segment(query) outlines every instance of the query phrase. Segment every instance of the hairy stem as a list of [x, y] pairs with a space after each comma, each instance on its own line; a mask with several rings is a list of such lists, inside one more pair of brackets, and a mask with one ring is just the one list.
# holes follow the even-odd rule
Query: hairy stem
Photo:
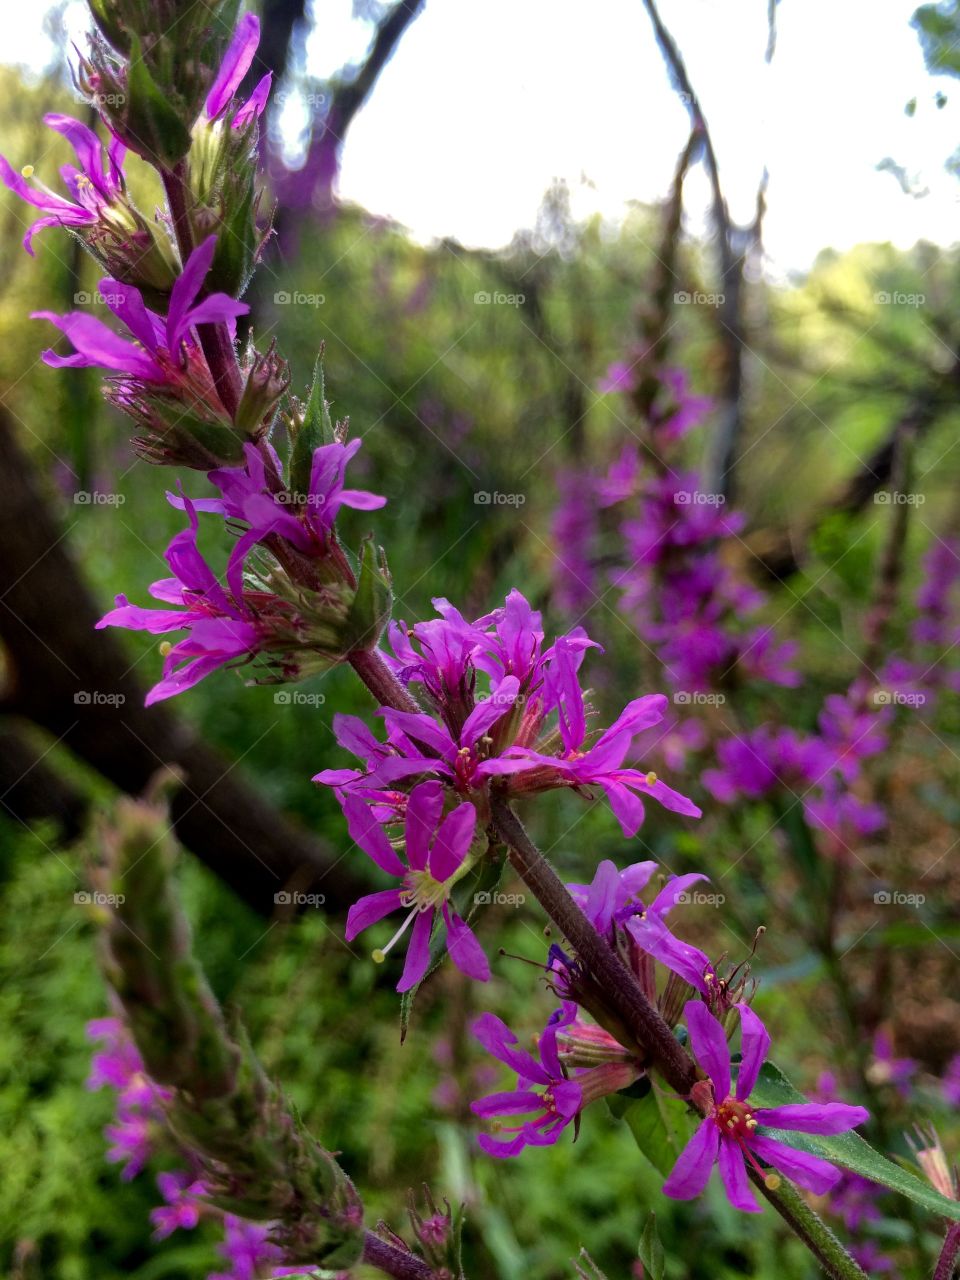
[[[203, 353], [220, 400], [230, 417], [234, 418], [239, 403], [242, 387], [242, 379], [235, 349], [226, 326], [222, 324], [210, 323], [197, 325], [197, 331]], [[160, 173], [168, 203], [182, 263], [186, 261], [194, 247], [189, 211], [190, 190], [186, 178], [186, 162], [181, 160], [170, 170], [161, 170]]]
[[816, 1258], [824, 1273], [833, 1280], [868, 1280], [867, 1275], [847, 1252], [830, 1229], [802, 1197], [792, 1183], [783, 1179], [775, 1190], [768, 1187], [761, 1176], [750, 1170], [750, 1176], [763, 1195]]
[[509, 850], [510, 860], [525, 883], [572, 945], [581, 961], [608, 994], [617, 1011], [671, 1087], [683, 1096], [688, 1096], [697, 1076], [695, 1064], [674, 1036], [668, 1025], [644, 994], [634, 977], [581, 911], [546, 859], [530, 839], [519, 820], [503, 798], [494, 796], [491, 802], [493, 820]]
[[935, 1270], [933, 1280], [953, 1280], [960, 1254], [960, 1223], [954, 1223], [949, 1227]]
[[356, 650], [347, 660], [380, 705], [408, 712], [418, 712], [422, 710], [418, 702], [401, 683], [386, 664], [379, 649]]
[[363, 1261], [397, 1280], [434, 1280], [435, 1272], [422, 1258], [399, 1249], [385, 1241], [370, 1230], [365, 1230], [364, 1235]]

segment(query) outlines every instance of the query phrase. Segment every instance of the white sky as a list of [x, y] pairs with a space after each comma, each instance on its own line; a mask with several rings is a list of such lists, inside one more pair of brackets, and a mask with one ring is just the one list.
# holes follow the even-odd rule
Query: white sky
[[[687, 116], [672, 89], [639, 0], [440, 0], [429, 0], [347, 138], [341, 194], [408, 226], [419, 239], [451, 235], [470, 245], [500, 246], [533, 221], [543, 192], [555, 176], [569, 180], [578, 214], [596, 209], [616, 219], [630, 199], [652, 200], [664, 195], [687, 132]], [[921, 238], [948, 245], [957, 237], [960, 183], [943, 171], [943, 162], [960, 142], [960, 83], [927, 76], [916, 36], [908, 24], [917, 0], [780, 0], [778, 47], [772, 66], [765, 66], [766, 0], [662, 0], [660, 12], [678, 40], [713, 133], [733, 216], [749, 219], [764, 163], [771, 171], [765, 236], [772, 274], [806, 267], [820, 248], [884, 239], [906, 248]], [[308, 71], [322, 76], [363, 51], [370, 28], [351, 19], [351, 0], [315, 0], [318, 22], [308, 46]], [[22, 4], [4, 13], [3, 59], [39, 67], [51, 57], [40, 8]], [[875, 165], [889, 154], [930, 193], [915, 200]], [[701, 176], [687, 189], [694, 223], [707, 198]], [[84, 5], [73, 2], [68, 11], [71, 33], [84, 30]], [[948, 106], [937, 111], [932, 98], [937, 87], [948, 93]], [[917, 116], [908, 119], [903, 105], [918, 98]]]

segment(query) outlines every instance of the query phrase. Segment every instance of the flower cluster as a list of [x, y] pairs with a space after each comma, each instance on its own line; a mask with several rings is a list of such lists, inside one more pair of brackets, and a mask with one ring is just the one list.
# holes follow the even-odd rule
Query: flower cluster
[[[777, 1186], [776, 1169], [820, 1195], [841, 1181], [841, 1172], [826, 1161], [787, 1145], [767, 1130], [836, 1135], [868, 1119], [865, 1109], [838, 1103], [801, 1103], [766, 1109], [749, 1103], [769, 1047], [769, 1034], [749, 1003], [754, 988], [745, 964], [722, 977], [705, 953], [674, 936], [663, 917], [688, 899], [691, 886], [707, 878], [698, 873], [672, 877], [647, 904], [641, 896], [657, 869], [655, 862], [637, 863], [621, 872], [609, 861], [601, 864], [591, 884], [567, 886], [598, 933], [626, 958], [648, 995], [671, 1026], [682, 1017], [703, 1078], [694, 1085], [688, 1101], [703, 1117], [663, 1188], [665, 1195], [686, 1200], [701, 1193], [717, 1163], [729, 1199], [736, 1208], [752, 1213], [760, 1209], [747, 1184], [748, 1166], [769, 1186]], [[479, 1140], [485, 1152], [502, 1158], [517, 1155], [528, 1145], [551, 1145], [595, 1100], [627, 1088], [645, 1075], [645, 1051], [624, 1030], [604, 993], [582, 964], [553, 944], [547, 962], [548, 983], [563, 1001], [538, 1039], [536, 1057], [517, 1048], [518, 1041], [500, 1019], [485, 1013], [473, 1028], [483, 1048], [518, 1074], [517, 1090], [490, 1095], [472, 1105], [477, 1116], [494, 1120], [498, 1136], [483, 1134]], [[733, 1087], [727, 1028], [736, 1017], [741, 1029], [741, 1061]], [[654, 961], [669, 974], [659, 993]], [[499, 1116], [528, 1116], [518, 1124], [505, 1127]]]
[[116, 1093], [115, 1121], [104, 1130], [109, 1143], [107, 1159], [123, 1165], [121, 1176], [127, 1182], [140, 1173], [153, 1153], [156, 1132], [164, 1117], [163, 1104], [170, 1093], [147, 1077], [140, 1055], [118, 1018], [109, 1017], [91, 1021], [86, 1027], [89, 1039], [102, 1043], [102, 1047], [93, 1054], [87, 1087], [92, 1090], [107, 1087]]
[[[686, 816], [699, 816], [699, 808], [648, 770], [630, 764], [638, 740], [662, 721], [667, 699], [653, 694], [632, 701], [608, 729], [588, 729], [591, 710], [580, 684], [579, 668], [592, 642], [579, 628], [545, 647], [541, 618], [519, 591], [512, 591], [501, 608], [471, 624], [445, 599], [434, 602], [440, 617], [412, 627], [391, 623], [392, 667], [404, 685], [420, 687], [433, 713], [383, 709], [387, 737], [381, 741], [356, 717], [337, 715], [333, 721], [337, 741], [361, 760], [363, 769], [325, 769], [313, 779], [336, 789], [352, 838], [386, 874], [397, 878], [398, 887], [365, 897], [350, 910], [347, 939], [400, 908], [408, 912], [397, 935], [374, 955], [381, 960], [412, 923], [413, 928], [399, 991], [416, 985], [428, 969], [434, 918], [441, 920], [451, 958], [471, 977], [487, 980], [488, 964], [469, 926], [451, 906], [453, 892], [486, 857], [491, 785], [508, 797], [565, 788], [589, 797], [596, 790], [605, 793], [625, 835], [634, 835], [644, 820], [644, 796]], [[405, 863], [393, 845], [405, 848]]]

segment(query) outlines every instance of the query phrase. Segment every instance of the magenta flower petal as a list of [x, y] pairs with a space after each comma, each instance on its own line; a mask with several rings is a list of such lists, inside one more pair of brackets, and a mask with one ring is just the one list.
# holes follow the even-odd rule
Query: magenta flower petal
[[217, 235], [210, 235], [191, 252], [171, 290], [166, 323], [167, 345], [172, 354], [176, 351], [188, 325], [186, 317], [201, 289], [211, 266], [216, 246]]
[[822, 1158], [797, 1150], [769, 1137], [755, 1135], [751, 1140], [751, 1148], [765, 1161], [800, 1185], [817, 1194], [825, 1194], [841, 1180], [841, 1171]]
[[251, 64], [260, 40], [260, 21], [253, 13], [246, 13], [241, 17], [226, 51], [217, 75], [206, 99], [205, 110], [208, 119], [215, 120], [221, 115], [238, 88]]
[[736, 1208], [744, 1212], [761, 1213], [761, 1207], [750, 1189], [744, 1155], [739, 1145], [735, 1141], [721, 1137], [718, 1158], [720, 1174], [730, 1203]]
[[265, 109], [271, 88], [273, 75], [272, 71], [268, 71], [260, 80], [245, 103], [237, 111], [231, 123], [232, 129], [240, 129], [244, 127], [254, 118], [260, 117]]
[[379, 509], [386, 505], [388, 499], [384, 496], [374, 494], [367, 491], [350, 489], [342, 489], [339, 495], [340, 503], [353, 509], [362, 510], [374, 510]]
[[515, 1047], [519, 1043], [518, 1039], [500, 1018], [490, 1013], [484, 1013], [472, 1023], [471, 1031], [480, 1044], [493, 1056], [514, 1070], [523, 1079], [530, 1080], [540, 1084], [549, 1084], [550, 1077], [541, 1064], [528, 1053]]
[[679, 904], [680, 899], [685, 898], [690, 887], [699, 882], [708, 881], [709, 877], [701, 873], [691, 873], [672, 877], [654, 899], [649, 907], [649, 911], [658, 915], [662, 915], [667, 913]]
[[76, 349], [76, 356], [64, 358], [45, 352], [43, 361], [53, 367], [60, 367], [69, 361], [70, 367], [100, 366], [110, 370], [157, 382], [165, 381], [165, 373], [149, 354], [117, 335], [95, 316], [75, 312], [60, 316], [50, 312], [35, 312], [30, 317], [48, 320], [63, 332]]
[[839, 1103], [802, 1103], [770, 1108], [758, 1109], [753, 1113], [760, 1124], [769, 1127], [806, 1133], [825, 1135], [835, 1135], [856, 1127], [869, 1119], [869, 1112], [862, 1107]]
[[712, 1081], [718, 1102], [728, 1098], [731, 1089], [730, 1053], [723, 1027], [701, 1001], [690, 1001], [683, 1008], [690, 1038], [696, 1059], [707, 1072]]
[[429, 861], [430, 874], [436, 880], [442, 882], [448, 880], [461, 865], [469, 850], [476, 826], [476, 811], [470, 801], [465, 801], [445, 817], [438, 827]]
[[704, 1119], [680, 1155], [674, 1168], [662, 1188], [664, 1194], [671, 1198], [685, 1200], [695, 1198], [705, 1189], [718, 1156], [720, 1133], [713, 1119], [709, 1117]]
[[490, 970], [487, 958], [481, 946], [469, 925], [449, 909], [448, 905], [444, 903], [443, 914], [447, 929], [447, 949], [457, 968], [467, 976], [475, 980], [485, 982], [490, 979]]
[[348, 793], [343, 795], [342, 806], [351, 839], [357, 844], [385, 871], [392, 875], [401, 876], [405, 873], [404, 865], [387, 838], [381, 826], [375, 819], [368, 805], [352, 794]]
[[543, 1104], [542, 1094], [529, 1090], [516, 1090], [492, 1094], [470, 1104], [472, 1113], [484, 1118], [509, 1114], [524, 1114], [541, 1109]]
[[423, 978], [429, 966], [430, 958], [430, 942], [434, 913], [429, 911], [419, 913], [413, 926], [401, 980], [397, 984], [396, 990], [402, 993], [414, 986]]
[[413, 870], [425, 870], [427, 865], [430, 841], [437, 828], [443, 810], [444, 796], [442, 783], [435, 781], [429, 781], [418, 785], [411, 792], [408, 798], [405, 825], [406, 854], [409, 865]]
[[471, 745], [487, 733], [496, 722], [509, 712], [519, 692], [519, 681], [513, 676], [509, 676], [500, 682], [495, 694], [474, 708], [463, 725], [460, 740], [463, 745]]
[[401, 890], [393, 889], [366, 895], [353, 904], [348, 911], [345, 934], [346, 940], [351, 941], [361, 932], [401, 906]]
[[601, 778], [597, 782], [608, 797], [613, 812], [625, 837], [629, 838], [635, 836], [643, 822], [645, 814], [643, 803], [636, 795], [618, 782]]
[[747, 1100], [754, 1087], [761, 1068], [766, 1058], [770, 1043], [770, 1037], [763, 1023], [757, 1014], [746, 1003], [738, 1003], [737, 1007], [741, 1024], [741, 1063], [738, 1076], [736, 1092], [737, 1099], [743, 1101]]

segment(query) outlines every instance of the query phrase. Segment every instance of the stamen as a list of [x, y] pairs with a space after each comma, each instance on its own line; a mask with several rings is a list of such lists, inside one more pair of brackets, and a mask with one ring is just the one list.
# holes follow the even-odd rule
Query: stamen
[[651, 771], [646, 774], [645, 781], [648, 786], [653, 786], [658, 780], [658, 776], [655, 772]]
[[21, 176], [26, 179], [30, 179], [34, 175], [35, 170], [33, 165], [28, 164], [21, 167]]
[[166, 657], [171, 651], [173, 647], [172, 643], [169, 641], [163, 641], [158, 645], [160, 656]]
[[372, 951], [371, 956], [374, 962], [378, 964], [383, 963], [388, 953], [400, 938], [405, 933], [411, 922], [419, 913], [419, 908], [415, 907], [406, 918], [391, 940], [382, 948], [377, 948]]

